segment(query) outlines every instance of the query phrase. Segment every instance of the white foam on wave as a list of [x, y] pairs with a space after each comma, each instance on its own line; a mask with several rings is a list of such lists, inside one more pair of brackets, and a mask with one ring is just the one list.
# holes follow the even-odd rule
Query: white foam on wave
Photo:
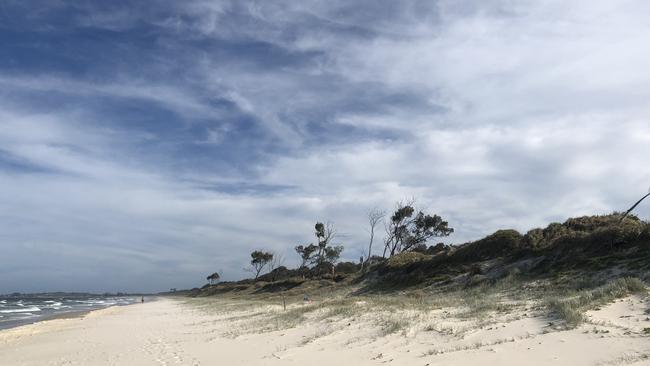
[[117, 304], [115, 301], [107, 300], [89, 300], [85, 302], [87, 305], [96, 306], [111, 306]]
[[35, 306], [30, 307], [18, 309], [12, 309], [0, 310], [0, 313], [25, 313], [41, 311], [41, 309]]

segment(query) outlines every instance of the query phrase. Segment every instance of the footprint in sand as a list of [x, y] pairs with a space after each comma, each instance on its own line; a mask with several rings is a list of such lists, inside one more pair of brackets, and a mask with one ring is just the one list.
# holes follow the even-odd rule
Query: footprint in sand
[[160, 366], [181, 365], [185, 365], [200, 366], [200, 362], [194, 358], [190, 358], [186, 361], [183, 350], [178, 346], [178, 342], [170, 342], [164, 338], [157, 338], [151, 339], [150, 337], [145, 344], [143, 350], [154, 357], [154, 359]]

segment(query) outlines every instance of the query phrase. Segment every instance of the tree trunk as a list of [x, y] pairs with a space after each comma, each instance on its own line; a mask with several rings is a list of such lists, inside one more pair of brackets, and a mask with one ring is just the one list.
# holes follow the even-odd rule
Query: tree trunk
[[[370, 259], [374, 236], [374, 228], [372, 228], [371, 231], [369, 244], [369, 248], [367, 256], [365, 263], [368, 263]], [[362, 271], [364, 267], [365, 267], [362, 263]]]

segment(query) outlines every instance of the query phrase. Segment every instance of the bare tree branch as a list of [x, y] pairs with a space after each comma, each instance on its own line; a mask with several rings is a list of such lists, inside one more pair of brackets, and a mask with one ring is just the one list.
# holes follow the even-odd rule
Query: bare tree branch
[[624, 218], [646, 198], [650, 196], [650, 188], [648, 192], [646, 195], [645, 195], [640, 199], [630, 208], [625, 212], [619, 221], [619, 223], [623, 221]]
[[368, 250], [365, 262], [368, 263], [372, 254], [372, 247], [374, 239], [375, 233], [375, 229], [378, 223], [382, 222], [386, 214], [386, 212], [375, 207], [368, 212], [367, 215], [369, 226], [369, 243]]

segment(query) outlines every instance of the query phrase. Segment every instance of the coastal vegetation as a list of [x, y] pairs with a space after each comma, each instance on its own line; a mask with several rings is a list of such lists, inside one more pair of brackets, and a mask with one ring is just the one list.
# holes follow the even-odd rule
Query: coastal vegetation
[[[630, 294], [645, 295], [650, 268], [650, 224], [633, 215], [616, 213], [606, 215], [571, 218], [562, 223], [554, 223], [522, 233], [509, 229], [499, 230], [482, 239], [457, 245], [439, 244], [428, 245], [429, 240], [447, 236], [454, 231], [442, 217], [415, 209], [413, 201], [396, 203], [395, 211], [389, 216], [376, 209], [368, 213], [369, 232], [368, 253], [357, 262], [339, 262], [343, 246], [338, 243], [334, 224], [318, 222], [314, 227], [314, 243], [295, 245], [294, 250], [299, 259], [299, 267], [292, 269], [279, 265], [270, 265], [274, 258], [272, 253], [258, 250], [251, 254], [255, 278], [207, 285], [189, 292], [192, 297], [221, 296], [276, 301], [281, 298], [287, 311], [270, 318], [277, 324], [299, 322], [302, 317], [326, 306], [325, 316], [352, 316], [362, 309], [353, 304], [364, 301], [381, 312], [387, 309], [439, 309], [455, 305], [457, 310], [454, 316], [458, 318], [484, 319], [498, 313], [506, 313], [523, 309], [544, 314], [552, 321], [553, 329], [567, 329], [576, 327], [586, 321], [585, 313]], [[408, 318], [393, 319], [389, 310], [381, 325], [389, 333], [410, 327]], [[372, 255], [373, 242], [377, 241], [376, 230], [383, 223], [386, 229], [381, 256]], [[301, 304], [306, 299], [318, 299], [318, 303], [293, 309], [292, 304]]]
[[269, 252], [259, 251], [261, 250], [257, 250], [253, 252], [252, 251], [251, 256], [250, 266], [249, 270], [254, 273], [255, 277], [254, 278], [256, 281], [261, 272], [273, 259], [273, 254]]
[[209, 281], [209, 284], [214, 284], [218, 282], [220, 278], [220, 274], [217, 272], [215, 272], [208, 276], [207, 276], [206, 280]]

